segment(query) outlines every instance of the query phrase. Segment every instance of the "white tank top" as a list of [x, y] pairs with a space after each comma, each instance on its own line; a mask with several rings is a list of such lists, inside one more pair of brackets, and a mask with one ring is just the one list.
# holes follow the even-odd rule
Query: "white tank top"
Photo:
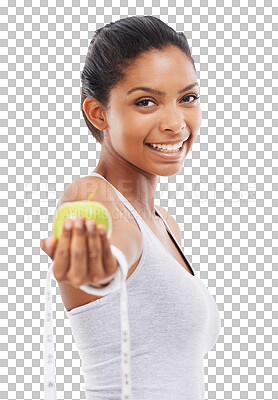
[[[141, 400], [204, 400], [205, 389], [204, 382], [204, 355], [214, 347], [221, 330], [221, 321], [219, 311], [214, 299], [187, 260], [161, 213], [156, 208], [156, 213], [161, 217], [170, 236], [176, 245], [193, 274], [189, 273], [170, 253], [124, 196], [100, 174], [91, 172], [91, 175], [101, 177], [113, 187], [120, 200], [135, 218], [143, 238], [143, 251], [136, 269], [126, 281], [128, 317], [128, 326], [121, 326], [121, 294], [119, 290], [92, 302], [65, 312], [69, 319], [73, 335], [82, 363], [82, 371], [85, 383], [84, 387], [87, 400], [122, 400], [126, 399]], [[53, 347], [50, 278], [55, 279], [50, 267], [47, 279], [45, 333], [45, 390], [55, 394], [54, 355]], [[130, 341], [126, 350], [131, 362], [127, 367], [132, 383], [132, 395], [128, 394], [131, 387], [125, 389], [122, 379], [123, 367], [122, 363], [123, 335], [124, 328], [128, 330]], [[50, 395], [45, 400], [57, 399]]]

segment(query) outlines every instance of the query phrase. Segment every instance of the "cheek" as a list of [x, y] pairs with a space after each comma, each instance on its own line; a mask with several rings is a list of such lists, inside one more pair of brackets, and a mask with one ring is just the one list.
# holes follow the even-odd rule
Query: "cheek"
[[125, 139], [138, 139], [144, 135], [144, 129], [149, 123], [146, 118], [143, 115], [141, 119], [139, 114], [138, 113], [128, 112], [128, 109], [125, 113], [122, 108], [121, 112], [120, 109], [118, 113], [118, 118], [117, 125], [120, 129], [122, 133], [125, 137]]
[[194, 113], [192, 113], [192, 118], [190, 118], [191, 128], [192, 132], [197, 133], [201, 125], [202, 121], [202, 112], [200, 106], [198, 106], [194, 111]]
[[201, 126], [202, 120], [202, 111], [200, 107], [199, 108], [199, 128]]

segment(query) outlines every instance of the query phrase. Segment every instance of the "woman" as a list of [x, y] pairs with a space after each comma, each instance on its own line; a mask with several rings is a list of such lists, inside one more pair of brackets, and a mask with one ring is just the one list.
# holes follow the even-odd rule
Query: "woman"
[[[194, 142], [201, 124], [199, 93], [195, 67], [186, 38], [155, 17], [149, 16], [123, 18], [98, 30], [90, 44], [82, 76], [82, 112], [88, 127], [94, 137], [102, 146], [100, 159], [93, 173], [87, 177], [77, 179], [66, 189], [59, 202], [57, 208], [64, 202], [86, 200], [91, 192], [96, 192], [93, 200], [102, 202], [110, 211], [113, 228], [111, 238], [99, 235], [104, 226], [94, 224], [93, 220], [69, 219], [65, 223], [63, 233], [58, 243], [51, 237], [52, 245], [48, 251], [42, 242], [42, 247], [53, 260], [53, 274], [58, 283], [82, 362], [87, 399], [121, 399], [121, 383], [129, 385], [120, 374], [121, 356], [121, 343], [120, 289], [106, 295], [93, 295], [83, 290], [86, 286], [101, 287], [104, 282], [107, 289], [121, 264], [111, 251], [110, 246], [115, 246], [123, 253], [128, 265], [128, 272], [125, 277], [127, 290], [130, 343], [132, 398], [140, 400], [200, 400], [204, 398], [203, 357], [216, 343], [221, 327], [218, 309], [213, 298], [188, 262], [181, 249], [181, 235], [177, 221], [163, 208], [154, 204], [154, 197], [159, 176], [175, 175], [179, 172]], [[131, 393], [126, 392], [125, 399], [131, 399]]]

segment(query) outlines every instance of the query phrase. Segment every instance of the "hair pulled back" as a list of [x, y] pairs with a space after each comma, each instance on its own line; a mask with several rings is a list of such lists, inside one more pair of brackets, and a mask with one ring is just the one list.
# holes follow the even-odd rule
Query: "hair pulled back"
[[95, 33], [90, 43], [85, 61], [84, 68], [81, 75], [82, 88], [81, 95], [81, 109], [85, 122], [96, 141], [102, 144], [103, 140], [103, 132], [95, 127], [87, 118], [83, 108], [83, 102], [88, 97], [92, 97], [99, 101], [106, 108], [108, 107], [110, 91], [120, 81], [125, 77], [124, 70], [131, 65], [132, 62], [143, 53], [155, 49], [161, 49], [170, 45], [174, 45], [181, 49], [188, 57], [191, 61], [195, 70], [195, 66], [187, 40], [186, 36], [181, 32], [177, 32], [159, 19], [153, 16], [132, 16], [108, 24], [98, 29]]

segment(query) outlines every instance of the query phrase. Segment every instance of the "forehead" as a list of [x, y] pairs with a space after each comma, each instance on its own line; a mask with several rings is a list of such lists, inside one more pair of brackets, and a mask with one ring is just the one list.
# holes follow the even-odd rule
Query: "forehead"
[[155, 49], [144, 53], [134, 60], [131, 65], [124, 70], [125, 77], [118, 84], [115, 88], [121, 91], [127, 91], [134, 86], [138, 86], [141, 84], [145, 86], [156, 87], [161, 87], [162, 84], [169, 87], [175, 85], [183, 87], [195, 81], [196, 79], [196, 73], [190, 59], [182, 50], [175, 46], [171, 46], [161, 49]]

